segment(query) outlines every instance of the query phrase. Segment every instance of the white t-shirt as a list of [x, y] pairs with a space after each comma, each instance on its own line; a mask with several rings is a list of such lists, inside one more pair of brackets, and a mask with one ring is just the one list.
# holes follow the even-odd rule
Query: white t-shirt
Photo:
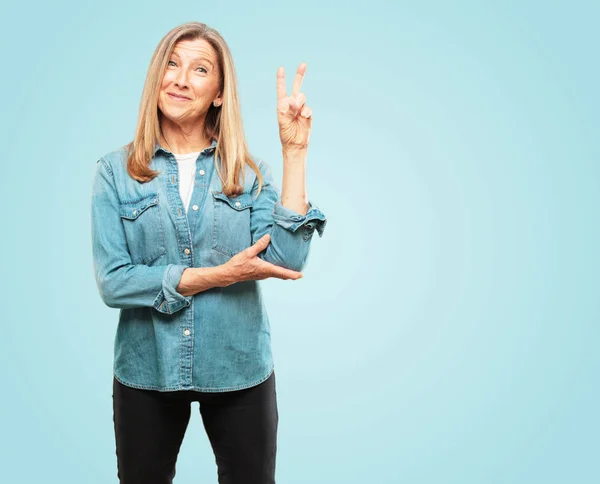
[[193, 191], [194, 184], [195, 180], [196, 162], [200, 152], [191, 152], [193, 153], [177, 154], [173, 153], [178, 163], [179, 175], [179, 186], [180, 196], [185, 208], [187, 214], [187, 212]]

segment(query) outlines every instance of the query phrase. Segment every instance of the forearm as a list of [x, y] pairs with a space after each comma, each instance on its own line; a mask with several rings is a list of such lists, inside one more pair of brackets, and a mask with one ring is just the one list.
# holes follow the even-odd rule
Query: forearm
[[189, 300], [175, 291], [175, 285], [180, 278], [185, 267], [181, 265], [171, 264], [159, 266], [150, 266], [139, 264], [122, 264], [119, 258], [107, 254], [101, 245], [101, 234], [95, 231], [94, 240], [94, 260], [96, 281], [103, 302], [110, 307], [124, 309], [142, 307], [153, 307], [160, 312], [170, 314], [189, 305]]
[[283, 149], [283, 175], [281, 197], [281, 205], [302, 215], [306, 215], [309, 207], [306, 186], [306, 161], [307, 153], [306, 149], [298, 150], [289, 150]]
[[[266, 261], [279, 266], [297, 271], [301, 271], [305, 263], [309, 250], [310, 240], [315, 229], [321, 237], [327, 220], [324, 214], [306, 198], [305, 165], [306, 151], [297, 151], [283, 150], [284, 165], [283, 188], [281, 192], [273, 179], [269, 165], [258, 160], [264, 183], [263, 189], [252, 207], [251, 218], [251, 228], [253, 244], [259, 240], [265, 233], [269, 233], [271, 237], [267, 249], [259, 254], [260, 258]], [[253, 194], [259, 188], [256, 181], [253, 188]]]
[[207, 290], [216, 287], [225, 287], [236, 282], [234, 274], [224, 265], [214, 266], [216, 267], [192, 268], [188, 268], [183, 271], [181, 278], [176, 290], [184, 296], [190, 296]]

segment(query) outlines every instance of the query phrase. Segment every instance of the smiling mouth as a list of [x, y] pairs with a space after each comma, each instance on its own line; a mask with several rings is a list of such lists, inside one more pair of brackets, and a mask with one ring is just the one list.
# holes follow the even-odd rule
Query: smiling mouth
[[169, 97], [175, 100], [182, 101], [186, 101], [190, 100], [189, 98], [181, 96], [176, 95], [171, 93], [167, 93]]

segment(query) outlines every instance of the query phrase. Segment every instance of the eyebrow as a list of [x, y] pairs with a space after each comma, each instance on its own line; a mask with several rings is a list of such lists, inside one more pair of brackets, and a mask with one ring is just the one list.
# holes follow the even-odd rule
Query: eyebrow
[[[204, 60], [213, 66], [215, 65], [207, 58], [203, 56], [198, 56], [193, 59], [194, 63], [195, 61]], [[177, 56], [179, 58], [181, 57], [176, 53], [178, 52], [173, 51], [172, 54], [173, 55]]]

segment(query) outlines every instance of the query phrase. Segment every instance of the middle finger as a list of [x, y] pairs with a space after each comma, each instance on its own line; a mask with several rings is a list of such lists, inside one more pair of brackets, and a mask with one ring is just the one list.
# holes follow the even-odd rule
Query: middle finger
[[292, 91], [292, 95], [294, 95], [300, 92], [300, 89], [302, 85], [304, 75], [306, 71], [306, 63], [302, 62], [299, 66], [297, 70], [296, 75], [293, 82]]

